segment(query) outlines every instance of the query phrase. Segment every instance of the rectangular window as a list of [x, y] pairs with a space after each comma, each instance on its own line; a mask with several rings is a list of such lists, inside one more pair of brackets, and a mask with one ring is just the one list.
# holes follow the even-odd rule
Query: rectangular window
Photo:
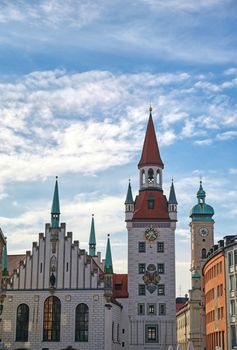
[[138, 293], [140, 295], [145, 295], [146, 293], [145, 288], [145, 284], [139, 284]]
[[139, 242], [138, 248], [139, 252], [146, 252], [146, 247], [145, 242]]
[[166, 315], [166, 304], [160, 303], [159, 306], [159, 315]]
[[236, 327], [233, 325], [231, 325], [231, 342], [232, 348], [236, 347], [237, 344], [236, 339]]
[[148, 304], [147, 307], [147, 314], [150, 315], [156, 315], [156, 304]]
[[142, 263], [141, 264], [140, 263], [138, 267], [139, 273], [140, 274], [144, 274], [145, 273], [146, 265], [147, 264]]
[[144, 315], [145, 313], [145, 304], [143, 303], [139, 303], [138, 306], [138, 315]]
[[158, 273], [160, 274], [164, 274], [164, 264], [163, 263], [161, 264], [162, 263], [158, 264]]
[[164, 252], [164, 242], [157, 242], [157, 252], [162, 253]]
[[232, 317], [235, 316], [235, 300], [231, 300], [230, 303], [230, 314]]
[[234, 250], [234, 264], [237, 265], [237, 250]]
[[163, 284], [158, 284], [158, 295], [165, 295], [165, 285]]
[[145, 328], [145, 337], [146, 343], [157, 343], [158, 341], [158, 329], [157, 325], [146, 325]]
[[230, 275], [230, 291], [233, 291], [234, 289], [234, 275]]
[[228, 252], [228, 262], [229, 268], [233, 266], [233, 255], [231, 251], [229, 254]]

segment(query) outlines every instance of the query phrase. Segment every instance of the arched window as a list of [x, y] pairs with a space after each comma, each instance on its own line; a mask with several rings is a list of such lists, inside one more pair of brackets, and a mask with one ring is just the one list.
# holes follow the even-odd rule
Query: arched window
[[44, 307], [44, 313], [43, 334], [43, 341], [60, 341], [60, 329], [61, 307], [61, 303], [59, 299], [55, 296], [50, 296], [45, 300]]
[[159, 186], [161, 181], [161, 176], [159, 168], [157, 171], [157, 176], [156, 181]]
[[143, 169], [142, 174], [142, 184], [144, 185], [146, 180], [145, 177], [145, 172]]
[[154, 172], [152, 168], [149, 168], [148, 173], [148, 181], [149, 183], [153, 183], [154, 181]]
[[24, 304], [20, 304], [17, 309], [16, 326], [16, 341], [28, 341], [28, 335], [29, 317], [29, 309], [28, 305]]
[[75, 326], [75, 341], [84, 342], [88, 342], [89, 321], [89, 309], [87, 305], [83, 303], [82, 303], [78, 305], [77, 305], [76, 309]]
[[204, 247], [202, 250], [202, 259], [205, 259], [206, 257], [206, 250]]

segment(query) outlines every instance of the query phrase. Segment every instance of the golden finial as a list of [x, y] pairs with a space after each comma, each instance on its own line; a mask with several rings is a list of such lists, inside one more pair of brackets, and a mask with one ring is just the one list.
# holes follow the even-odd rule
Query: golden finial
[[152, 110], [152, 105], [150, 104], [149, 111], [151, 114]]

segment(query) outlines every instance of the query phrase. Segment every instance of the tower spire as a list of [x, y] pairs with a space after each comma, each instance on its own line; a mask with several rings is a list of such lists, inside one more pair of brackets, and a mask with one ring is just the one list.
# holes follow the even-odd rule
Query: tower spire
[[146, 133], [144, 141], [142, 153], [141, 158], [138, 164], [139, 169], [144, 166], [149, 165], [147, 166], [154, 165], [158, 166], [163, 169], [164, 165], [161, 159], [158, 145], [152, 116], [152, 108], [150, 105], [149, 112], [150, 112], [147, 127]]
[[127, 194], [125, 202], [125, 206], [127, 204], [132, 204], [134, 203], [133, 200], [131, 185], [131, 182], [129, 178], [128, 191], [127, 189]]
[[89, 255], [91, 256], [95, 256], [96, 254], [96, 244], [95, 231], [94, 218], [94, 214], [92, 214], [91, 227], [90, 231], [89, 246]]
[[58, 182], [58, 178], [56, 175], [56, 180], [55, 185], [53, 199], [51, 211], [51, 227], [53, 228], [57, 228], [59, 227], [60, 215], [60, 208], [59, 199]]
[[172, 181], [170, 189], [169, 199], [168, 203], [170, 204], [174, 204], [177, 205], [178, 203], [176, 197], [174, 186], [173, 182], [173, 178]]
[[111, 253], [110, 240], [110, 236], [108, 233], [107, 244], [106, 250], [105, 267], [105, 273], [108, 274], [113, 274], [112, 257]]

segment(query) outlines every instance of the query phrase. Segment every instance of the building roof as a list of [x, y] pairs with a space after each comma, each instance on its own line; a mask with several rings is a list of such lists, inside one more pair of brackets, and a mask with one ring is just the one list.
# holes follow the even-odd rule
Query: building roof
[[92, 215], [91, 227], [90, 232], [89, 244], [94, 244], [92, 245], [96, 244], [95, 232], [94, 219], [94, 215]]
[[169, 201], [168, 200], [169, 204], [178, 204], [176, 197], [174, 186], [173, 181], [172, 179], [172, 183], [170, 188]]
[[52, 214], [60, 214], [60, 209], [59, 198], [58, 185], [58, 181], [56, 176], [56, 179], [54, 191], [52, 206], [51, 211]]
[[128, 296], [128, 275], [126, 274], [113, 274], [113, 297], [116, 298], [127, 298]]
[[17, 254], [15, 255], [9, 255], [7, 256], [8, 260], [8, 273], [9, 277], [12, 275], [14, 270], [17, 269], [21, 261], [25, 259], [26, 255], [21, 254]]
[[125, 204], [133, 204], [133, 199], [131, 186], [130, 179], [129, 181], [127, 193], [126, 200], [125, 199]]
[[[168, 210], [168, 205], [166, 197], [163, 193], [163, 191], [157, 190], [148, 190], [144, 191], [140, 191], [138, 196], [136, 197], [135, 204], [133, 219], [153, 219], [170, 220]], [[154, 202], [154, 209], [148, 209], [148, 201], [151, 197], [152, 195]]]
[[108, 235], [106, 251], [105, 264], [105, 273], [112, 274], [113, 274], [112, 257], [110, 243], [109, 235]]
[[151, 112], [151, 108], [150, 110], [150, 114], [147, 126], [146, 134], [145, 137], [143, 147], [141, 158], [138, 164], [138, 168], [139, 168], [146, 165], [156, 165], [164, 169], [164, 165], [161, 159], [158, 145], [154, 126]]
[[188, 301], [188, 297], [186, 296], [184, 297], [177, 297], [176, 300], [176, 313], [177, 313], [182, 309], [187, 306]]
[[191, 217], [193, 221], [213, 221], [212, 217], [214, 214], [214, 209], [209, 205], [205, 203], [205, 199], [206, 195], [205, 191], [203, 189], [202, 185], [202, 181], [200, 181], [200, 185], [199, 189], [197, 193], [198, 204], [197, 204], [191, 209], [190, 213], [190, 217]]

